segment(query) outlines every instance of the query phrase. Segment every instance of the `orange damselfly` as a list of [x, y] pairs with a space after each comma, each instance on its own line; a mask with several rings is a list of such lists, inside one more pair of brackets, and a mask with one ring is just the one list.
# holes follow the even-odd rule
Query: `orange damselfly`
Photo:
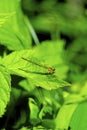
[[55, 68], [45, 66], [41, 64], [39, 64], [29, 59], [27, 59], [23, 57], [22, 58], [22, 59], [33, 64], [43, 68], [49, 70], [47, 71], [51, 74], [54, 74], [55, 72]]

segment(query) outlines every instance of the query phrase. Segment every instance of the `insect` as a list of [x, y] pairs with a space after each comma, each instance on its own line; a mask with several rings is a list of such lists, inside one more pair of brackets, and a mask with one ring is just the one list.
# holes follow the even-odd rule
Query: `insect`
[[45, 66], [37, 63], [29, 59], [27, 59], [23, 57], [22, 58], [22, 59], [31, 63], [38, 66], [48, 70], [48, 71], [50, 74], [54, 74], [55, 72], [55, 68]]

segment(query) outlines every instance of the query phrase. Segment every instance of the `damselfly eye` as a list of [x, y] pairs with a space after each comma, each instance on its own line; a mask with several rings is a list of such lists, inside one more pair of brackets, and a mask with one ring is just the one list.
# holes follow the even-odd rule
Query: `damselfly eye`
[[55, 68], [49, 67], [48, 66], [48, 71], [51, 73], [55, 73]]

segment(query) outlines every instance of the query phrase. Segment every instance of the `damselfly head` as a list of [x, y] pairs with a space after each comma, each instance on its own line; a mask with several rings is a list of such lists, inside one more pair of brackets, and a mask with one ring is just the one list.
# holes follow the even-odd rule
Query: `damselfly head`
[[51, 74], [55, 73], [55, 68], [49, 67], [48, 66], [48, 70]]

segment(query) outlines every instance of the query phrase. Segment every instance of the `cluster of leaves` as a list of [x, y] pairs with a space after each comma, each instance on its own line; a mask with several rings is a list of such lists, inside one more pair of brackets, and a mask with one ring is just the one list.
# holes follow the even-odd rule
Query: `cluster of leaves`
[[[16, 130], [34, 130], [43, 129], [62, 130], [86, 130], [87, 126], [87, 110], [86, 112], [87, 106], [87, 59], [86, 61], [87, 53], [87, 45], [86, 43], [87, 39], [86, 35], [87, 31], [87, 12], [86, 7], [87, 3], [86, 0], [83, 1], [79, 0], [74, 1], [70, 0], [63, 1], [63, 2], [55, 0], [44, 0], [40, 1], [36, 0], [4, 0], [0, 2], [0, 130], [10, 130], [8, 129]], [[50, 72], [49, 66], [56, 69], [54, 73]]]

